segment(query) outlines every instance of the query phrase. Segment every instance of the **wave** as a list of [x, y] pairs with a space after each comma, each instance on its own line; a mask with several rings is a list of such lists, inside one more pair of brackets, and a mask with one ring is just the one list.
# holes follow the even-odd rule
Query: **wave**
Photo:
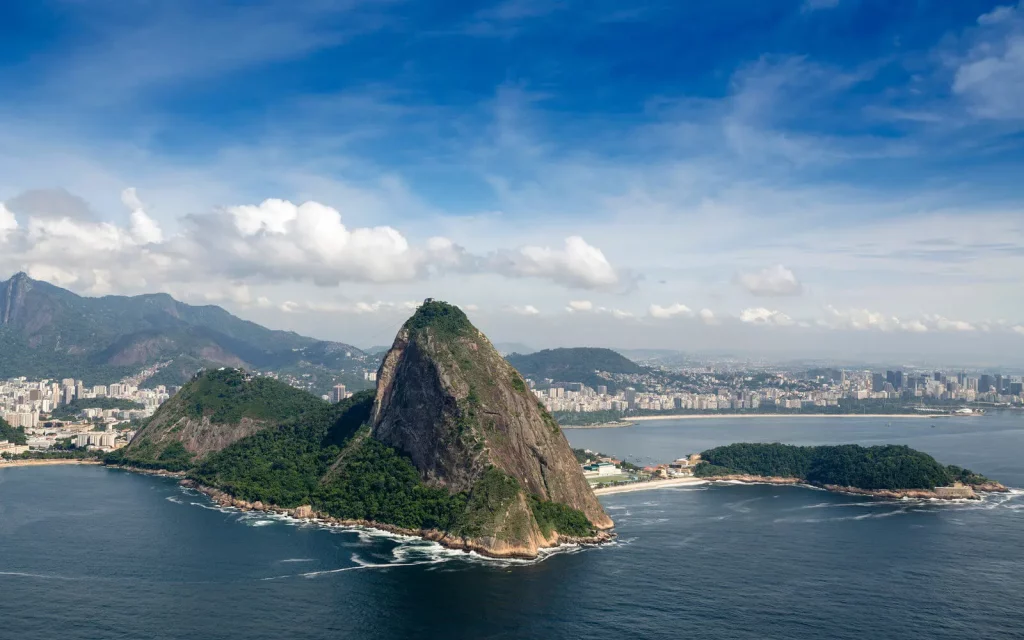
[[279, 561], [279, 563], [294, 563], [311, 562], [315, 560], [312, 558], [290, 558], [284, 559]]

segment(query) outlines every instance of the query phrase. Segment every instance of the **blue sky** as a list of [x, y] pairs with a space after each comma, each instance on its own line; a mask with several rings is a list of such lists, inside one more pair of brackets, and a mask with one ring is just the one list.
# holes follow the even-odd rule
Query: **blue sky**
[[215, 302], [257, 321], [357, 343], [385, 342], [413, 301], [431, 294], [461, 303], [494, 336], [540, 346], [566, 343], [849, 353], [899, 349], [998, 357], [1007, 343], [1024, 344], [1024, 192], [1024, 7], [1010, 2], [822, 0], [679, 2], [403, 2], [395, 0], [290, 2], [11, 0], [0, 12], [0, 271], [22, 270], [89, 295], [164, 290], [192, 302]]

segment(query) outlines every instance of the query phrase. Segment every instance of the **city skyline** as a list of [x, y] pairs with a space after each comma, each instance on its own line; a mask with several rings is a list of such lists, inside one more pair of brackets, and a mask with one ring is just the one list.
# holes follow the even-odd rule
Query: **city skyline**
[[167, 292], [190, 304], [217, 304], [258, 324], [366, 346], [385, 343], [423, 297], [458, 303], [495, 341], [520, 341], [534, 348], [580, 345], [868, 359], [926, 358], [936, 362], [1014, 366], [1024, 340], [1024, 305], [1018, 293], [1024, 266], [1024, 193], [1018, 183], [1024, 90], [1024, 5], [1004, 2], [898, 4], [856, 0], [722, 3], [697, 8], [641, 1], [625, 11], [611, 3], [511, 1], [430, 9], [398, 3], [253, 3], [242, 9], [223, 2], [71, 3], [13, 3], [2, 11], [18, 37], [4, 41], [0, 77], [10, 89], [0, 103], [0, 279], [19, 271], [87, 295]]

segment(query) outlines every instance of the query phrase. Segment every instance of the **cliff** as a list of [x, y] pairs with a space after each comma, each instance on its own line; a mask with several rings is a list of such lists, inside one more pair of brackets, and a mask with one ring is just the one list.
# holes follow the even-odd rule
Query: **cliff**
[[428, 485], [469, 494], [469, 535], [491, 550], [509, 547], [535, 554], [537, 549], [549, 545], [556, 531], [543, 531], [530, 501], [551, 502], [580, 511], [596, 529], [609, 529], [613, 524], [590, 489], [562, 431], [526, 386], [521, 376], [456, 307], [440, 302], [427, 302], [401, 328], [378, 373], [378, 387], [371, 420], [373, 437], [407, 455]]

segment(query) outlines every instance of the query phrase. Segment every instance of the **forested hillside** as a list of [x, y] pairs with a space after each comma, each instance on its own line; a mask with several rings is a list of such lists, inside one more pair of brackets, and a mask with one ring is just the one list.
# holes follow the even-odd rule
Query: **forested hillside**
[[987, 478], [956, 466], [944, 466], [929, 455], [902, 445], [892, 445], [865, 447], [857, 445], [815, 446], [739, 443], [707, 450], [701, 454], [702, 462], [695, 468], [695, 475], [706, 477], [739, 474], [747, 474], [760, 476], [797, 478], [814, 485], [834, 485], [871, 490], [894, 489], [930, 489], [960, 481], [970, 484], [980, 484], [988, 482]]

